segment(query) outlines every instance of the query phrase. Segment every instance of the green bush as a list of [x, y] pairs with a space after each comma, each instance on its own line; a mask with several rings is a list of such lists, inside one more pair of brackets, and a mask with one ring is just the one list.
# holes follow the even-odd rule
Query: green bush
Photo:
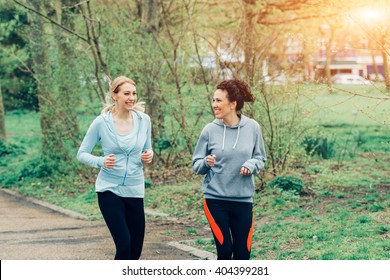
[[59, 165], [58, 162], [46, 160], [39, 158], [34, 158], [30, 160], [29, 160], [25, 166], [24, 166], [19, 175], [20, 179], [28, 177], [38, 178], [42, 178], [49, 177], [53, 174], [54, 171], [59, 169]]
[[2, 157], [4, 155], [8, 154], [8, 151], [6, 146], [3, 141], [0, 141], [0, 157]]
[[368, 143], [368, 140], [366, 136], [363, 132], [359, 131], [355, 131], [353, 134], [354, 140], [356, 143], [358, 147], [359, 147], [366, 143], [367, 141]]
[[19, 179], [26, 178], [47, 178], [51, 177], [69, 175], [75, 171], [75, 167], [74, 162], [70, 161], [66, 161], [56, 160], [51, 159], [42, 157], [34, 157], [27, 161], [24, 165], [19, 174]]
[[379, 233], [381, 234], [385, 234], [388, 233], [389, 230], [387, 226], [385, 225], [381, 225], [379, 229]]
[[268, 184], [271, 188], [279, 188], [285, 191], [291, 191], [298, 194], [302, 193], [303, 185], [303, 181], [299, 178], [291, 176], [278, 176]]
[[12, 144], [6, 144], [2, 141], [0, 141], [0, 157], [2, 157], [8, 155], [17, 155], [24, 154], [24, 150], [20, 147], [16, 145]]
[[335, 141], [333, 140], [328, 140], [327, 138], [315, 137], [305, 137], [302, 144], [304, 145], [306, 153], [310, 155], [317, 155], [325, 159], [328, 159], [332, 157], [335, 153], [334, 147]]
[[145, 188], [148, 188], [152, 186], [153, 185], [153, 181], [151, 179], [147, 178], [145, 180]]

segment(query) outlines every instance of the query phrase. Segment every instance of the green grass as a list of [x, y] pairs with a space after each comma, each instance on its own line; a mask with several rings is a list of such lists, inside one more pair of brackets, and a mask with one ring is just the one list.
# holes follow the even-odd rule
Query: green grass
[[359, 86], [359, 87], [354, 86], [340, 85], [335, 86], [335, 93], [329, 93], [325, 85], [305, 85], [305, 88], [299, 91], [293, 87], [292, 92], [299, 92], [300, 104], [305, 109], [305, 113], [311, 116], [312, 122], [319, 125], [340, 126], [344, 124], [368, 125], [389, 124], [388, 118], [390, 114], [390, 109], [388, 105], [389, 95], [385, 93], [383, 87]]
[[[387, 102], [381, 102], [377, 99], [368, 99], [340, 91], [329, 95], [323, 86], [308, 85], [303, 95], [300, 88], [300, 101], [306, 115], [304, 120], [311, 129], [313, 135], [335, 140], [334, 154], [329, 160], [324, 160], [314, 155], [294, 155], [297, 163], [287, 169], [286, 174], [303, 179], [304, 193], [300, 195], [269, 188], [258, 190], [255, 197], [255, 230], [253, 238], [252, 259], [314, 259], [318, 260], [335, 259], [390, 259], [389, 233], [390, 217], [390, 127], [383, 123], [390, 118], [390, 107]], [[10, 112], [6, 115], [7, 143], [7, 153], [0, 157], [0, 185], [81, 213], [93, 219], [101, 219], [97, 204], [92, 180], [84, 177], [76, 170], [68, 176], [54, 175], [50, 177], [38, 178], [32, 176], [20, 177], [25, 167], [37, 165], [41, 149], [40, 140], [39, 113], [23, 112]], [[203, 200], [201, 192], [202, 176], [197, 176], [194, 181], [171, 185], [153, 185], [146, 189], [145, 206], [194, 222], [193, 226], [187, 230], [187, 234], [197, 236], [198, 228], [208, 225], [203, 213]], [[211, 235], [207, 238], [197, 238], [190, 244], [215, 253], [215, 247]], [[381, 98], [383, 94], [370, 88], [347, 88], [346, 90]], [[94, 115], [90, 114], [80, 112], [80, 126], [84, 132]], [[90, 178], [98, 171], [92, 170]], [[290, 94], [297, 90], [292, 88]]]
[[[334, 197], [330, 198], [317, 196], [318, 201], [310, 199], [303, 199], [293, 206], [295, 210], [292, 216], [289, 208], [281, 209], [277, 212], [270, 211], [262, 216], [265, 218], [259, 220], [256, 232], [256, 236], [253, 248], [253, 258], [274, 258], [276, 253], [276, 258], [289, 259], [388, 259], [389, 254], [385, 249], [389, 244], [387, 238], [380, 229], [383, 225], [389, 223], [390, 211], [382, 209], [381, 213], [360, 208], [350, 209], [349, 204], [357, 199], [364, 200], [364, 195], [359, 194], [361, 188], [357, 188], [353, 197], [347, 194], [342, 198]], [[366, 245], [368, 250], [362, 252], [357, 249]], [[382, 195], [386, 190], [378, 191]], [[378, 197], [377, 203], [383, 203]], [[388, 200], [385, 204], [389, 205]]]
[[[340, 259], [389, 259], [390, 255], [389, 249], [390, 245], [388, 227], [390, 223], [390, 199], [389, 186], [380, 186], [373, 188], [362, 186], [340, 188], [333, 187], [329, 196], [316, 193], [309, 196], [300, 196], [270, 189], [259, 192], [255, 197], [255, 230], [253, 238], [252, 259]], [[170, 214], [181, 216], [183, 212], [200, 224], [207, 224], [200, 205], [194, 208], [203, 199], [199, 192], [201, 181], [196, 183], [177, 186], [165, 186], [155, 187], [147, 190], [146, 205], [150, 207], [154, 205], [166, 205], [166, 197], [158, 194], [170, 195], [177, 205], [164, 210]], [[203, 239], [199, 238], [189, 244], [215, 253], [215, 248], [209, 238]], [[187, 197], [187, 203], [177, 203], [182, 197]], [[188, 194], [194, 194], [189, 198]]]
[[[357, 186], [352, 192], [345, 193], [342, 198], [334, 197], [324, 197], [319, 194], [312, 197], [283, 196], [273, 190], [268, 189], [255, 196], [255, 231], [253, 236], [252, 259], [312, 259], [317, 260], [336, 259], [340, 260], [351, 259], [363, 259], [367, 260], [380, 259], [390, 259], [390, 245], [388, 229], [386, 225], [390, 224], [390, 200], [388, 188], [379, 189], [368, 191]], [[189, 244], [215, 253], [213, 242], [210, 238], [198, 239], [189, 243]], [[199, 188], [199, 184], [190, 186], [182, 186], [183, 193]], [[198, 210], [186, 207], [185, 212], [197, 216]], [[356, 201], [360, 201], [360, 205], [354, 208], [350, 206]], [[160, 192], [163, 188], [169, 192], [170, 186], [159, 187]], [[381, 204], [380, 209], [372, 208], [374, 204]], [[156, 196], [149, 192], [149, 201]], [[204, 217], [198, 217], [200, 222], [205, 222]], [[194, 200], [201, 200], [201, 197], [193, 197]], [[284, 202], [280, 203], [281, 198]]]

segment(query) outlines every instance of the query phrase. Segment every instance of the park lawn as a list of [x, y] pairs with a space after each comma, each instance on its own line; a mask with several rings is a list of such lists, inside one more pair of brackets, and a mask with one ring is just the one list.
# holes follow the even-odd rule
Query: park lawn
[[[390, 258], [390, 240], [389, 236], [390, 222], [390, 184], [377, 185], [363, 184], [352, 186], [330, 186], [326, 190], [319, 189], [303, 196], [268, 188], [258, 192], [255, 196], [254, 210], [255, 218], [255, 229], [253, 237], [252, 259], [278, 259], [282, 260], [295, 259], [318, 259], [322, 260], [329, 259], [339, 260], [346, 259], [358, 259], [369, 260]], [[154, 187], [147, 189], [145, 202], [147, 207], [159, 209], [173, 216], [182, 217], [193, 220], [195, 224], [206, 226], [207, 222], [202, 209], [203, 198], [200, 191], [201, 181], [185, 184]], [[195, 238], [191, 241], [186, 244], [216, 253], [210, 231], [210, 238]]]
[[[383, 100], [366, 98], [341, 91], [330, 94], [311, 85], [300, 98], [302, 107], [309, 117], [304, 118], [308, 125], [314, 127], [320, 136], [334, 141], [335, 156], [327, 160], [311, 155], [301, 159], [301, 164], [292, 166], [286, 170], [286, 174], [301, 178], [304, 184], [304, 193], [299, 195], [267, 187], [257, 190], [254, 203], [255, 223], [252, 251], [252, 259], [390, 259], [389, 211], [390, 207], [390, 128], [386, 122], [390, 115], [389, 108]], [[0, 184], [4, 187], [14, 189], [26, 195], [32, 196], [81, 213], [93, 219], [101, 219], [92, 182], [86, 181], [78, 175], [77, 170], [69, 176], [42, 177], [22, 176], [26, 170], [26, 166], [33, 166], [39, 160], [40, 148], [39, 113], [18, 111], [6, 113], [7, 151], [0, 158], [1, 171]], [[169, 185], [153, 185], [146, 190], [145, 205], [149, 208], [156, 209], [174, 216], [193, 220], [195, 226], [208, 226], [202, 211], [201, 176], [194, 176], [191, 181]], [[212, 238], [195, 237], [191, 245], [215, 252]], [[383, 98], [381, 93], [367, 91], [363, 89], [360, 93]], [[84, 131], [93, 116], [84, 117], [82, 125]]]

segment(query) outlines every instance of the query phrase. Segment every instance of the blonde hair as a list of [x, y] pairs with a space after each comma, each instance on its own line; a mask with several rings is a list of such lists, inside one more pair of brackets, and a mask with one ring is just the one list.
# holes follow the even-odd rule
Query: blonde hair
[[[107, 95], [106, 96], [106, 102], [103, 109], [102, 109], [101, 113], [106, 113], [115, 109], [115, 103], [113, 97], [113, 95], [118, 93], [119, 91], [120, 86], [121, 86], [126, 83], [132, 84], [132, 85], [136, 86], [135, 82], [131, 79], [127, 77], [123, 76], [119, 76], [112, 81], [109, 78], [109, 91]], [[145, 102], [137, 102], [134, 106], [134, 110], [144, 112], [145, 110], [144, 106]]]

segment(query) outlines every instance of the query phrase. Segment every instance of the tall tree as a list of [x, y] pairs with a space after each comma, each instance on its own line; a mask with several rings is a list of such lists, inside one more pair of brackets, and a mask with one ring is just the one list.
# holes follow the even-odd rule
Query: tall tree
[[140, 78], [144, 87], [144, 93], [147, 111], [151, 118], [153, 123], [152, 139], [157, 143], [160, 143], [164, 133], [165, 129], [164, 121], [165, 117], [162, 107], [162, 91], [160, 88], [159, 82], [161, 78], [161, 64], [156, 64], [154, 55], [156, 55], [154, 38], [159, 37], [159, 21], [158, 0], [142, 0], [141, 9], [141, 23], [142, 37], [139, 43], [143, 45], [141, 55], [141, 62], [139, 66], [139, 70], [142, 74]]
[[[78, 93], [78, 86], [76, 82], [79, 77], [77, 71], [69, 71], [69, 69], [77, 69], [77, 61], [74, 52], [74, 45], [78, 44], [69, 35], [58, 28], [53, 29], [53, 30], [57, 51], [58, 49], [57, 64], [55, 75], [55, 80], [60, 82], [58, 83], [57, 90], [58, 99], [61, 100], [61, 106], [57, 106], [58, 110], [57, 117], [62, 120], [63, 126], [66, 130], [63, 136], [72, 141], [74, 146], [78, 147], [78, 139], [80, 136], [80, 131], [77, 120], [77, 113], [75, 109], [81, 99]], [[56, 21], [72, 30], [75, 29], [74, 19], [76, 10], [77, 0], [62, 0], [57, 2], [51, 2], [58, 4], [54, 6], [56, 17]]]
[[[53, 78], [53, 72], [56, 68], [56, 64], [51, 55], [56, 52], [51, 35], [53, 31], [50, 24], [41, 17], [36, 14], [31, 14], [32, 28], [30, 38], [30, 43], [33, 62], [33, 66], [34, 76], [37, 81], [38, 87], [38, 93], [40, 117], [40, 122], [42, 134], [42, 155], [44, 160], [66, 160], [70, 158], [67, 150], [64, 145], [63, 136], [64, 131], [68, 131], [64, 127], [64, 121], [58, 118], [58, 111], [60, 102], [55, 94], [56, 82]], [[28, 2], [34, 10], [46, 15], [51, 8], [38, 0], [29, 0]]]
[[38, 101], [35, 92], [35, 83], [31, 73], [31, 60], [28, 48], [28, 40], [26, 40], [25, 33], [30, 28], [25, 9], [14, 5], [8, 1], [0, 0], [0, 81], [2, 88], [4, 106], [6, 111], [11, 110], [20, 109], [37, 110], [38, 106]]
[[0, 83], [0, 141], [5, 142], [6, 142], [6, 135], [5, 118], [5, 114], [3, 101], [2, 88]]

